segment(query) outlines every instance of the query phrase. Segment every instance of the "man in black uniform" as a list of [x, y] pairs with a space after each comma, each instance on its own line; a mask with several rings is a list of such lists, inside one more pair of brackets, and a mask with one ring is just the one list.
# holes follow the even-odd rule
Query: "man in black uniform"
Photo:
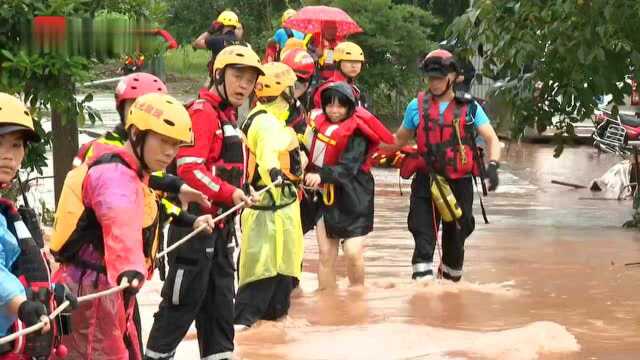
[[[213, 23], [208, 31], [201, 34], [197, 39], [193, 41], [192, 46], [196, 49], [207, 49], [211, 50], [212, 54], [207, 66], [208, 70], [209, 78], [212, 79], [213, 65], [218, 54], [227, 46], [241, 44], [244, 31], [243, 27], [239, 20], [238, 16], [233, 11], [224, 10]], [[210, 82], [208, 88], [214, 84]]]

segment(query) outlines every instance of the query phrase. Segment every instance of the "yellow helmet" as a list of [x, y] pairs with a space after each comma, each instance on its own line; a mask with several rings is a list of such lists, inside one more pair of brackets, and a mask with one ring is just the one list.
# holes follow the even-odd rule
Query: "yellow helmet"
[[281, 23], [283, 26], [285, 22], [289, 19], [297, 14], [297, 11], [293, 9], [288, 9], [284, 11], [284, 12], [281, 19]]
[[352, 42], [342, 42], [337, 45], [334, 50], [334, 61], [337, 62], [345, 60], [348, 61], [360, 61], [364, 63], [365, 59], [363, 51], [360, 46]]
[[218, 69], [222, 69], [229, 65], [243, 66], [256, 68], [259, 74], [263, 75], [264, 73], [259, 56], [249, 47], [238, 45], [233, 45], [225, 48], [217, 55], [214, 64], [214, 72]]
[[221, 12], [218, 17], [216, 21], [220, 23], [224, 26], [238, 27], [240, 24], [238, 16], [234, 12], [229, 10], [224, 10], [226, 11]]
[[127, 117], [126, 130], [133, 126], [142, 131], [151, 131], [179, 141], [186, 144], [191, 144], [193, 139], [192, 135], [191, 118], [181, 102], [169, 95], [158, 93], [148, 93], [137, 98], [131, 107]]
[[14, 96], [9, 94], [0, 92], [0, 134], [5, 134], [17, 131], [22, 131], [25, 135], [25, 140], [33, 142], [39, 142], [42, 138], [35, 132], [33, 120], [30, 113], [24, 103]]
[[295, 72], [290, 67], [283, 63], [279, 62], [272, 62], [263, 65], [264, 75], [258, 78], [255, 91], [257, 97], [275, 97], [279, 96], [288, 89], [293, 87], [297, 79]]

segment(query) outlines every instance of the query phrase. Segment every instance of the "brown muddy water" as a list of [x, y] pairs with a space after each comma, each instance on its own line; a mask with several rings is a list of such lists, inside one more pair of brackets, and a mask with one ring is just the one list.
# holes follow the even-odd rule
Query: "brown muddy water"
[[[553, 147], [541, 145], [512, 145], [505, 149], [499, 191], [485, 200], [491, 224], [483, 225], [476, 205], [477, 229], [467, 242], [464, 280], [457, 284], [439, 280], [423, 283], [410, 281], [413, 240], [406, 226], [409, 199], [407, 182], [402, 182], [403, 196], [399, 191], [397, 174], [389, 170], [376, 170], [377, 187], [375, 231], [369, 235], [366, 253], [366, 289], [348, 290], [344, 263], [339, 262], [340, 288], [334, 293], [316, 292], [317, 247], [314, 234], [307, 235], [302, 291], [296, 294], [288, 319], [278, 322], [264, 322], [236, 336], [236, 357], [242, 359], [523, 359], [640, 359], [640, 317], [637, 310], [640, 303], [640, 269], [625, 268], [624, 263], [640, 261], [640, 234], [620, 227], [631, 215], [631, 201], [583, 200], [593, 195], [587, 190], [575, 190], [551, 184], [553, 179], [586, 184], [603, 173], [618, 160], [610, 156], [599, 156], [589, 147], [568, 148], [560, 159], [553, 159]], [[141, 300], [145, 335], [150, 328], [153, 314], [159, 301], [160, 281], [154, 280], [145, 287]], [[178, 350], [177, 359], [198, 359], [197, 341], [193, 329]]]

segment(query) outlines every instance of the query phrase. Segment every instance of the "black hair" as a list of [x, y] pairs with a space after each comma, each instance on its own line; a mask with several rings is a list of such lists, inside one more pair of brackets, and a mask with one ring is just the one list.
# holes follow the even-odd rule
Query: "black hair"
[[355, 110], [355, 103], [345, 94], [337, 90], [338, 89], [328, 88], [322, 92], [321, 101], [323, 111], [326, 115], [326, 107], [330, 104], [337, 100], [340, 105], [347, 108], [347, 114], [346, 118], [351, 117]]

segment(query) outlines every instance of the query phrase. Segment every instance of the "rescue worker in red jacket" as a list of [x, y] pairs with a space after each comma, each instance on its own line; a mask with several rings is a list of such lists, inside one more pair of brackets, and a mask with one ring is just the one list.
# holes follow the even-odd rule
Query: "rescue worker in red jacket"
[[316, 230], [320, 259], [318, 273], [319, 289], [332, 289], [336, 287], [335, 263], [338, 253], [338, 245], [342, 244], [347, 263], [347, 272], [351, 286], [362, 286], [364, 282], [364, 260], [363, 256], [365, 235], [372, 231], [374, 214], [374, 181], [368, 160], [381, 142], [393, 143], [393, 136], [378, 119], [363, 108], [357, 106], [351, 87], [347, 83], [337, 82], [324, 89], [322, 93], [322, 113], [313, 117], [306, 137], [310, 160], [308, 171], [305, 176], [305, 184], [310, 187], [321, 187], [323, 202]]
[[[162, 291], [163, 299], [155, 318], [145, 353], [146, 359], [173, 359], [178, 345], [195, 319], [198, 332], [201, 358], [232, 359], [234, 347], [234, 255], [235, 243], [234, 217], [230, 216], [223, 222], [219, 223], [212, 235], [202, 234], [179, 248], [169, 259], [170, 270]], [[213, 205], [208, 208], [191, 207], [190, 212], [203, 213], [216, 215], [236, 204], [244, 202], [250, 205], [252, 200], [242, 191], [244, 175], [244, 149], [236, 122], [236, 110], [253, 92], [258, 75], [262, 73], [260, 60], [252, 49], [234, 44], [219, 52], [214, 65], [214, 85], [209, 89], [202, 89], [197, 100], [187, 106], [194, 128], [194, 142], [192, 146], [180, 148], [177, 158], [177, 172], [188, 184], [206, 194]], [[169, 245], [184, 234], [172, 225], [169, 229]]]
[[334, 60], [336, 64], [336, 71], [324, 82], [312, 91], [312, 108], [321, 108], [321, 96], [322, 90], [336, 82], [346, 82], [351, 86], [357, 105], [368, 109], [369, 106], [364, 95], [356, 85], [355, 81], [361, 72], [365, 61], [364, 53], [360, 46], [352, 42], [341, 42], [334, 48]]
[[[30, 229], [30, 223], [23, 221], [21, 214], [23, 208], [19, 209], [8, 199], [0, 196], [0, 339], [16, 331], [43, 321], [45, 325], [44, 329], [26, 336], [19, 337], [12, 342], [0, 344], [0, 360], [48, 359], [56, 355], [63, 357], [66, 349], [57, 345], [63, 330], [59, 316], [51, 322], [47, 314], [68, 299], [73, 307], [77, 306], [77, 300], [63, 284], [52, 284], [48, 265], [40, 245], [34, 239], [31, 233], [40, 229]], [[34, 131], [33, 120], [25, 105], [17, 98], [5, 93], [0, 93], [0, 189], [8, 189], [19, 171], [27, 149], [27, 144], [41, 142], [40, 136]]]
[[[443, 278], [456, 282], [462, 279], [465, 241], [475, 228], [475, 221], [472, 211], [473, 199], [473, 176], [479, 176], [485, 165], [480, 157], [475, 144], [476, 132], [485, 141], [489, 161], [485, 171], [490, 192], [498, 187], [498, 173], [500, 150], [499, 140], [484, 111], [468, 93], [454, 93], [453, 87], [461, 69], [452, 54], [445, 50], [439, 49], [429, 53], [422, 62], [421, 67], [428, 81], [428, 91], [419, 93], [409, 104], [402, 124], [395, 134], [396, 143], [388, 149], [397, 150], [408, 143], [415, 135], [419, 152], [424, 160], [413, 178], [408, 225], [414, 237], [415, 247], [412, 260], [413, 268], [413, 278], [426, 280], [434, 278], [433, 257], [440, 220], [443, 219], [442, 252], [442, 262], [437, 271]], [[440, 201], [432, 193], [443, 193], [444, 187], [450, 188], [458, 203]], [[444, 205], [443, 209], [438, 208], [438, 203]]]
[[155, 194], [147, 185], [150, 173], [163, 170], [173, 161], [179, 146], [192, 141], [191, 123], [187, 112], [179, 101], [167, 95], [152, 93], [138, 98], [130, 108], [126, 126], [128, 139], [124, 147], [95, 144], [95, 158], [71, 171], [67, 175], [58, 205], [50, 249], [61, 265], [54, 277], [67, 283], [74, 293], [84, 296], [122, 284], [130, 285], [123, 291], [81, 304], [72, 317], [73, 334], [63, 337], [63, 343], [69, 350], [70, 359], [141, 359], [140, 338], [133, 320], [135, 296], [147, 276], [152, 273], [158, 242], [160, 215]]

